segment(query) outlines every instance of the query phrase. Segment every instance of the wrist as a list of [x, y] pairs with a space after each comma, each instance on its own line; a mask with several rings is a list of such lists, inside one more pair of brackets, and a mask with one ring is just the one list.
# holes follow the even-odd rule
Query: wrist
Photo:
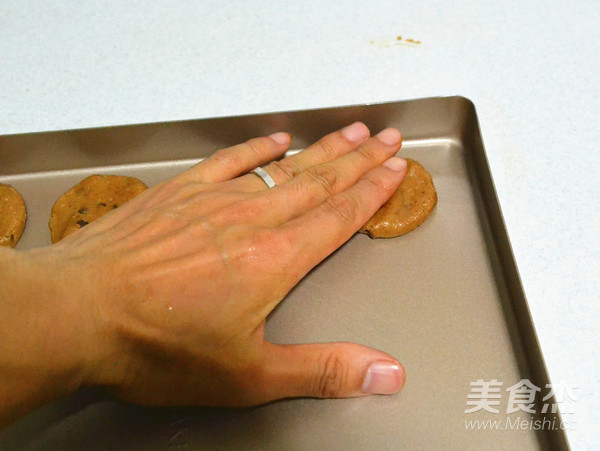
[[95, 326], [93, 312], [88, 310], [90, 305], [82, 295], [82, 278], [70, 263], [51, 247], [25, 252], [2, 249], [0, 253], [0, 306], [3, 313], [0, 322], [4, 335], [0, 342], [0, 367], [2, 371], [0, 393], [1, 408], [0, 423], [3, 417], [14, 418], [22, 415], [28, 411], [53, 399], [70, 394], [86, 383], [88, 373], [96, 360]]

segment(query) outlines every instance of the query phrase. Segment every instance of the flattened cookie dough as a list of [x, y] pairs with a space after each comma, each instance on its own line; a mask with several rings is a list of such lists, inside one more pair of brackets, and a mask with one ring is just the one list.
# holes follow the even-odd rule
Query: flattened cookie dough
[[372, 238], [392, 238], [408, 233], [423, 223], [437, 204], [437, 195], [431, 175], [417, 162], [411, 159], [407, 159], [407, 170], [406, 175], [397, 192], [376, 213], [359, 231], [368, 235]]
[[22, 197], [14, 187], [4, 184], [0, 184], [0, 246], [9, 246], [14, 248], [20, 239], [23, 231], [25, 227], [27, 215], [25, 203]]
[[133, 177], [110, 175], [92, 175], [83, 180], [63, 194], [55, 203], [52, 209], [49, 224], [52, 243], [55, 243], [86, 225], [127, 202], [145, 190], [147, 186], [137, 178]]

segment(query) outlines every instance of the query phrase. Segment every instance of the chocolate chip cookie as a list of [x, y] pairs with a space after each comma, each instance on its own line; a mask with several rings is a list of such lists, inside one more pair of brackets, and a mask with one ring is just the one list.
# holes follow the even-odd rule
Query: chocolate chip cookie
[[16, 189], [10, 185], [0, 184], [0, 246], [9, 246], [14, 248], [20, 239], [26, 224], [27, 213], [25, 203], [22, 197]]
[[397, 191], [359, 231], [368, 235], [372, 238], [388, 238], [400, 236], [413, 230], [424, 222], [437, 204], [437, 193], [431, 175], [415, 160], [407, 159], [407, 170], [404, 180]]
[[52, 209], [49, 224], [52, 244], [60, 240], [127, 202], [145, 190], [147, 186], [138, 178], [114, 175], [92, 175], [83, 180], [63, 194], [55, 203]]

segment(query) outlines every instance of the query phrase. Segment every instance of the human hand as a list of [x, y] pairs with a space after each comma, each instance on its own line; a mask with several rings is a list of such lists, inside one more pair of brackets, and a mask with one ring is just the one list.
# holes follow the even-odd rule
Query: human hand
[[[370, 138], [366, 125], [357, 123], [327, 136], [300, 153], [275, 162], [288, 148], [291, 137], [281, 132], [220, 151], [171, 180], [151, 188], [123, 206], [49, 248], [36, 250], [29, 253], [62, 277], [61, 285], [72, 287], [65, 299], [77, 318], [72, 329], [79, 347], [72, 354], [80, 359], [80, 384], [106, 386], [123, 399], [141, 404], [247, 406], [287, 397], [342, 397], [394, 393], [404, 385], [405, 375], [402, 366], [392, 357], [380, 351], [350, 343], [290, 345], [276, 345], [264, 340], [264, 320], [289, 291], [315, 266], [350, 238], [397, 189], [403, 178], [406, 166], [403, 159], [393, 156], [401, 146], [400, 132], [389, 128]], [[246, 172], [270, 162], [265, 168], [278, 184], [270, 190], [259, 177]]]

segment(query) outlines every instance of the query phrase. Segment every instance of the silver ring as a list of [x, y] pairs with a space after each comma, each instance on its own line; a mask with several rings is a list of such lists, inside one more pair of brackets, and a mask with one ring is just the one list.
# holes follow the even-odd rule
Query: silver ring
[[261, 167], [257, 167], [257, 168], [252, 171], [252, 172], [263, 180], [268, 187], [268, 188], [272, 188], [276, 186], [276, 184], [272, 177], [270, 176], [266, 170]]

